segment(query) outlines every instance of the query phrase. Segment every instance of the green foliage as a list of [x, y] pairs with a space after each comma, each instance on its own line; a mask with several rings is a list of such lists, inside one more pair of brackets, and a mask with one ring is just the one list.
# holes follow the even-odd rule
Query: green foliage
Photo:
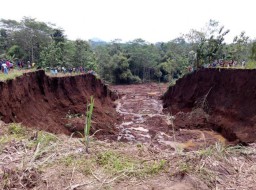
[[122, 54], [117, 54], [119, 55], [114, 55], [112, 61], [115, 66], [114, 72], [115, 78], [115, 82], [118, 84], [126, 84], [135, 83], [139, 83], [140, 81], [139, 77], [134, 76], [129, 68], [129, 66], [128, 59]]
[[105, 167], [105, 169], [113, 172], [114, 173], [121, 172], [119, 171], [129, 170], [133, 169], [134, 165], [134, 163], [130, 160], [127, 158], [121, 156], [113, 152], [107, 151], [102, 153], [97, 156], [97, 163], [101, 166]]
[[[256, 42], [250, 42], [244, 31], [239, 35], [235, 37], [233, 43], [229, 44], [225, 44], [225, 38], [229, 31], [224, 29], [224, 26], [220, 26], [217, 21], [211, 20], [201, 31], [193, 29], [187, 34], [165, 43], [163, 42], [152, 44], [140, 38], [129, 42], [123, 43], [120, 39], [116, 39], [109, 43], [105, 42], [95, 42], [91, 40], [88, 42], [80, 39], [73, 41], [65, 38], [64, 30], [55, 27], [54, 25], [37, 21], [33, 18], [25, 17], [20, 21], [0, 19], [0, 57], [7, 58], [11, 60], [22, 59], [25, 61], [29, 60], [44, 68], [49, 67], [61, 67], [72, 68], [81, 66], [87, 70], [95, 70], [100, 77], [109, 82], [119, 84], [126, 84], [155, 81], [165, 82], [169, 82], [182, 76], [188, 72], [188, 67], [194, 66], [197, 67], [211, 63], [215, 60], [221, 59], [238, 61], [239, 65], [243, 60], [248, 61], [249, 59], [256, 60]], [[248, 66], [252, 68], [251, 63]]]
[[160, 73], [159, 72], [160, 80], [160, 81], [165, 82], [171, 81], [172, 78], [177, 66], [176, 65], [172, 60], [168, 59], [166, 62], [160, 63], [157, 67]]
[[0, 151], [1, 153], [1, 148], [2, 148], [4, 144], [9, 142], [15, 140], [15, 141], [25, 139], [27, 138], [27, 132], [25, 128], [18, 123], [11, 123], [10, 125], [9, 123], [7, 134], [2, 136], [0, 136]]
[[92, 51], [88, 42], [81, 40], [76, 40], [75, 43], [75, 51], [73, 57], [73, 62], [74, 66], [79, 67], [77, 66], [82, 66], [88, 70], [92, 70], [97, 71], [97, 66], [95, 57]]
[[255, 60], [253, 61], [249, 61], [247, 62], [245, 67], [247, 68], [245, 69], [256, 69], [256, 61]]
[[40, 62], [40, 66], [45, 67], [52, 67], [63, 66], [64, 64], [63, 59], [64, 51], [63, 53], [63, 48], [64, 44], [62, 42], [58, 43], [57, 44], [52, 42], [48, 47], [46, 47], [41, 51], [40, 56], [41, 58]]
[[201, 33], [199, 40], [197, 43], [198, 44], [196, 48], [196, 67], [199, 67], [203, 65], [203, 64], [207, 64], [211, 63], [215, 60], [222, 59], [224, 58], [224, 54], [223, 49], [225, 45], [224, 40], [226, 39], [224, 38], [229, 32], [229, 30], [224, 30], [224, 26], [219, 27], [219, 23], [213, 20], [210, 20], [205, 30], [207, 30], [205, 32]]
[[106, 151], [97, 155], [96, 162], [98, 164], [103, 167], [108, 171], [114, 174], [116, 174], [122, 172], [127, 172], [128, 175], [133, 176], [143, 177], [156, 174], [163, 170], [166, 164], [165, 160], [154, 161], [150, 162], [142, 162], [142, 163], [138, 160], [110, 151]]
[[255, 41], [252, 43], [251, 52], [250, 58], [255, 61], [256, 61], [256, 41]]
[[91, 121], [93, 112], [94, 104], [94, 99], [92, 95], [90, 98], [90, 102], [87, 106], [86, 115], [86, 120], [84, 130], [85, 141], [86, 147], [86, 152], [89, 153], [89, 140], [90, 140], [89, 138], [91, 126]]
[[7, 55], [8, 55], [14, 58], [21, 59], [24, 57], [25, 53], [22, 48], [17, 45], [14, 45], [8, 50]]
[[11, 134], [17, 135], [20, 136], [24, 136], [26, 134], [26, 130], [20, 125], [22, 124], [15, 123], [11, 123], [8, 128], [8, 133]]
[[166, 160], [162, 160], [158, 161], [154, 161], [154, 162], [147, 165], [145, 165], [144, 172], [145, 174], [149, 174], [151, 175], [156, 174], [163, 170], [165, 166], [166, 162]]
[[240, 64], [243, 60], [247, 60], [249, 56], [249, 49], [246, 47], [248, 47], [247, 43], [248, 44], [249, 37], [245, 35], [245, 32], [241, 32], [241, 34], [235, 37], [232, 44], [231, 43], [229, 47], [228, 45], [228, 57], [229, 59], [238, 61]]
[[37, 131], [37, 136], [34, 142], [34, 144], [36, 144], [40, 143], [42, 147], [43, 146], [48, 146], [52, 143], [57, 141], [57, 137], [53, 134], [46, 132], [39, 131], [38, 133]]

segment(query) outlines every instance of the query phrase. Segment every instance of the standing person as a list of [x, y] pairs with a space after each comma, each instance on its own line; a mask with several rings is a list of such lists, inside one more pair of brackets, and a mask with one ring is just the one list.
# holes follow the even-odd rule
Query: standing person
[[8, 74], [8, 69], [6, 63], [3, 63], [2, 66], [3, 69], [5, 74]]
[[30, 61], [27, 61], [27, 68], [30, 69], [31, 68], [31, 64]]
[[245, 60], [243, 60], [242, 63], [242, 68], [245, 68]]

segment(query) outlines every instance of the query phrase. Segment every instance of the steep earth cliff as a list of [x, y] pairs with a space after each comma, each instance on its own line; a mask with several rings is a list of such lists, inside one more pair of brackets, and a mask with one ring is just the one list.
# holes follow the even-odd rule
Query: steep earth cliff
[[107, 86], [103, 84], [101, 80], [96, 78], [94, 75], [88, 74], [74, 76], [56, 77], [48, 77], [43, 70], [40, 70], [35, 72], [25, 73], [16, 79], [0, 82], [0, 97], [1, 101], [0, 108], [0, 119], [7, 123], [14, 122], [20, 122], [26, 126], [44, 130], [55, 133], [64, 133], [69, 135], [73, 132], [78, 131], [83, 132], [85, 117], [86, 104], [89, 102], [91, 94], [95, 100], [95, 104], [92, 121], [93, 125], [92, 132], [99, 130], [98, 135], [115, 135], [116, 131], [114, 126], [117, 121], [117, 114], [115, 110], [113, 102], [116, 98], [116, 94], [109, 90]]
[[256, 70], [226, 69], [202, 69], [186, 75], [177, 81], [176, 85], [170, 87], [163, 97], [163, 106], [165, 110], [175, 116], [174, 124], [178, 128], [205, 128], [212, 129], [220, 133], [230, 141], [235, 141], [247, 143], [256, 141]]

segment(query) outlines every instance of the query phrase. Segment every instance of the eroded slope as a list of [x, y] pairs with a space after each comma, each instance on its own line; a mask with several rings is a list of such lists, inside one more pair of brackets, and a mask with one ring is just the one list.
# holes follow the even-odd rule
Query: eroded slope
[[230, 69], [202, 69], [189, 74], [178, 80], [175, 86], [170, 87], [163, 97], [164, 108], [173, 115], [176, 115], [175, 124], [177, 128], [209, 128], [221, 133], [224, 136], [230, 141], [237, 141], [249, 143], [256, 141], [256, 82], [255, 78], [256, 74], [256, 70], [242, 70], [238, 69], [234, 70]]
[[95, 99], [95, 106], [93, 116], [93, 127], [92, 132], [100, 129], [99, 134], [115, 135], [114, 123], [115, 124], [117, 120], [117, 115], [112, 101], [116, 98], [116, 95], [112, 92], [98, 79], [95, 76], [88, 74], [74, 76], [56, 77], [50, 77], [46, 75], [44, 71], [40, 70], [35, 72], [25, 73], [21, 76], [13, 80], [9, 80], [4, 82], [0, 82], [0, 96], [1, 100], [0, 109], [0, 118], [5, 122], [20, 122], [29, 127], [41, 129], [55, 133], [61, 133], [70, 134], [75, 131], [83, 131], [84, 121], [84, 114], [86, 109], [86, 105], [89, 100], [91, 95], [93, 95]]

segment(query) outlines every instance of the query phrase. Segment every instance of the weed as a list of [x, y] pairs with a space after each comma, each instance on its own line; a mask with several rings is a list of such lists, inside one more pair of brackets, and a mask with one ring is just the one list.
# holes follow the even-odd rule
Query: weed
[[210, 156], [214, 154], [214, 149], [213, 151], [212, 147], [207, 147], [207, 148], [199, 150], [197, 152], [200, 157], [205, 157]]
[[61, 163], [62, 161], [65, 165], [66, 166], [71, 166], [73, 162], [74, 164], [75, 161], [75, 157], [73, 155], [69, 155], [67, 156], [62, 158]]
[[[17, 140], [15, 141], [25, 139], [26, 137], [27, 132], [25, 128], [20, 125], [22, 124], [14, 123], [10, 123], [8, 129], [7, 134], [6, 134], [2, 136], [0, 136], [0, 145], [4, 145], [3, 144], [13, 141], [11, 140]], [[1, 146], [1, 147], [2, 148], [4, 146]]]
[[134, 163], [127, 158], [119, 155], [115, 153], [110, 151], [105, 151], [107, 152], [101, 153], [97, 156], [97, 163], [101, 166], [102, 166], [106, 169], [113, 172], [114, 173], [126, 170], [130, 170], [134, 168], [135, 163]]
[[146, 166], [143, 172], [146, 174], [152, 174], [150, 175], [156, 174], [163, 170], [166, 164], [166, 160], [160, 160], [159, 162], [157, 161], [152, 162], [154, 163], [150, 163], [147, 165]]
[[101, 153], [97, 156], [96, 163], [103, 167], [104, 167], [104, 169], [113, 174], [116, 174], [121, 172], [125, 172], [127, 176], [142, 177], [146, 177], [146, 176], [158, 174], [159, 172], [163, 170], [166, 164], [166, 160], [154, 161], [146, 162], [126, 157], [110, 151], [105, 151], [107, 152]]
[[75, 167], [77, 170], [85, 175], [87, 175], [91, 174], [91, 168], [95, 168], [94, 165], [96, 165], [96, 162], [94, 158], [85, 158], [84, 156], [80, 157], [79, 155], [70, 154], [66, 156], [64, 156], [62, 157], [58, 163], [58, 164], [62, 163], [67, 167]]
[[183, 163], [180, 163], [178, 167], [179, 167], [179, 171], [182, 173], [189, 173], [190, 169], [191, 171], [191, 166], [187, 165], [189, 164], [185, 162], [181, 162]]
[[86, 148], [86, 152], [89, 153], [89, 140], [90, 140], [89, 138], [91, 125], [91, 121], [94, 105], [94, 99], [92, 95], [90, 98], [90, 104], [87, 105], [86, 116], [86, 118], [84, 130], [85, 142]]
[[54, 135], [50, 133], [39, 131], [37, 137], [34, 142], [37, 144], [39, 143], [44, 146], [48, 146], [49, 145], [53, 142], [56, 142], [57, 141], [57, 137]]
[[26, 134], [26, 130], [21, 126], [21, 124], [16, 123], [12, 123], [9, 125], [8, 132], [9, 134], [13, 134], [19, 136], [24, 136]]

